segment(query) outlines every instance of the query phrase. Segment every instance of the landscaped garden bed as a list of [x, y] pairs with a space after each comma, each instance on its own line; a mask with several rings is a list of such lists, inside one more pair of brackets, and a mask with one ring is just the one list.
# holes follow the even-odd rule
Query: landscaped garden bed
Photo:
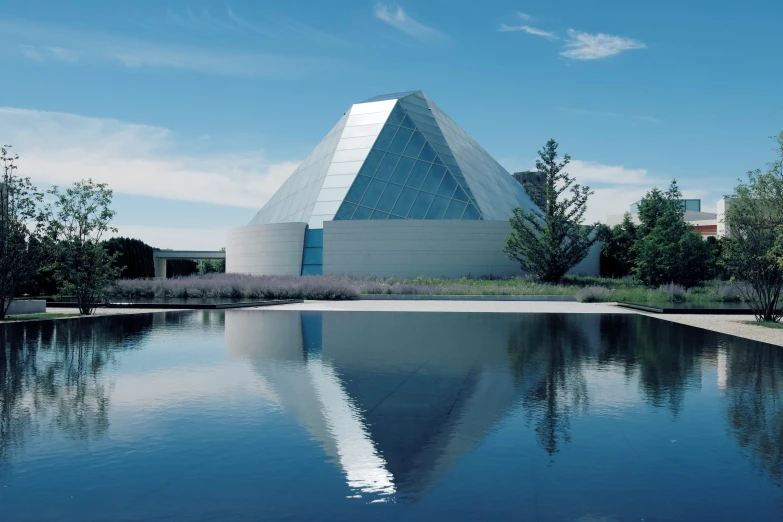
[[561, 284], [548, 284], [526, 277], [500, 279], [496, 278], [385, 278], [336, 275], [318, 276], [257, 276], [242, 274], [207, 274], [167, 279], [122, 279], [115, 282], [106, 292], [107, 298], [149, 299], [154, 298], [227, 298], [349, 300], [370, 294], [413, 295], [466, 295], [489, 296], [495, 295], [558, 296], [574, 296], [582, 302], [618, 301], [645, 304], [684, 302], [696, 304], [740, 301], [739, 295], [730, 283], [712, 282], [700, 287], [687, 290], [676, 285], [664, 285], [657, 289], [648, 289], [632, 278], [567, 277]]

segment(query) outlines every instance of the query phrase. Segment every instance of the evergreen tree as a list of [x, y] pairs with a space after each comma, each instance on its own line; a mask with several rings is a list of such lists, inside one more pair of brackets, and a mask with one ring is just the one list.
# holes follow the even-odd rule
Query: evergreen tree
[[564, 169], [570, 161], [569, 154], [564, 154], [562, 161], [558, 161], [557, 142], [551, 138], [539, 153], [535, 168], [545, 176], [544, 183], [526, 183], [525, 188], [535, 206], [531, 212], [516, 207], [510, 220], [512, 231], [506, 240], [504, 251], [510, 259], [518, 261], [523, 271], [531, 273], [548, 282], [559, 282], [567, 272], [585, 258], [590, 248], [597, 239], [594, 234], [597, 224], [583, 225], [587, 201], [592, 192], [576, 183]]
[[684, 208], [680, 191], [675, 180], [665, 193], [657, 188], [649, 192], [639, 204], [639, 216], [641, 223], [638, 229], [639, 238], [632, 247], [631, 253], [635, 258], [634, 275], [645, 285], [653, 287], [674, 282], [688, 288], [699, 285], [714, 275], [715, 262], [713, 248], [684, 219]]
[[635, 257], [632, 250], [633, 246], [638, 238], [638, 228], [631, 218], [630, 214], [626, 213], [622, 223], [611, 228], [605, 225], [600, 225], [598, 233], [598, 240], [602, 243], [601, 258], [601, 275], [608, 277], [622, 277], [630, 275], [635, 264]]
[[153, 254], [154, 248], [140, 240], [136, 239], [121, 237], [115, 237], [104, 242], [103, 245], [109, 255], [116, 255], [115, 266], [121, 270], [120, 277], [126, 279], [145, 278], [154, 277], [154, 265]]

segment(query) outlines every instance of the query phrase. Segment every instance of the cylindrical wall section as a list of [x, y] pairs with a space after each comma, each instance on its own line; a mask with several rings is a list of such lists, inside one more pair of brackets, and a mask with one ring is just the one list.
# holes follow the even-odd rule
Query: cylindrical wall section
[[278, 224], [256, 225], [235, 228], [228, 231], [226, 245], [226, 272], [233, 273], [244, 273], [256, 275], [300, 275], [301, 271], [306, 223], [280, 223]]

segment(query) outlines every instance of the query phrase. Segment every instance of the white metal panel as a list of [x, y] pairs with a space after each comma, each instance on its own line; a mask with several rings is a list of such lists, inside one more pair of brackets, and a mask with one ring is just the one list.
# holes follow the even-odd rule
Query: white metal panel
[[392, 99], [375, 102], [361, 103], [353, 105], [350, 110], [350, 115], [373, 113], [381, 113], [385, 112], [387, 115], [390, 113], [397, 101], [396, 99]]
[[378, 135], [372, 135], [370, 136], [366, 136], [349, 138], [343, 137], [339, 142], [337, 148], [338, 151], [342, 150], [359, 149], [372, 147]]
[[366, 158], [370, 150], [370, 148], [361, 149], [339, 150], [335, 152], [332, 162], [335, 163], [357, 161], [363, 162]]
[[345, 128], [342, 134], [342, 139], [371, 136], [378, 138], [377, 137], [383, 127], [385, 120], [382, 123], [365, 125], [361, 125]]
[[350, 187], [345, 185], [344, 187], [334, 188], [323, 188], [320, 193], [318, 197], [318, 202], [325, 201], [334, 201], [341, 202], [347, 193]]
[[386, 111], [384, 112], [380, 112], [365, 114], [358, 114], [349, 116], [346, 122], [346, 127], [350, 127], [373, 124], [384, 124], [388, 118], [390, 111]]
[[333, 188], [344, 187], [349, 188], [352, 184], [355, 179], [356, 174], [348, 174], [346, 175], [330, 175], [325, 178], [323, 185], [322, 190]]
[[350, 162], [332, 163], [329, 168], [327, 172], [327, 177], [333, 175], [350, 174], [354, 174], [358, 173], [364, 161], [354, 161]]

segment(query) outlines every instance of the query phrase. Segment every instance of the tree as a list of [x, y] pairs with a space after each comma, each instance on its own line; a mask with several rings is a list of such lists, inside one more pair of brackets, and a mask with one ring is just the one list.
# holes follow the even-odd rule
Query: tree
[[50, 236], [55, 246], [54, 268], [56, 278], [61, 285], [61, 292], [72, 293], [76, 298], [80, 313], [88, 315], [94, 311], [95, 304], [108, 284], [119, 275], [120, 270], [114, 266], [116, 256], [107, 253], [101, 241], [104, 234], [110, 231], [117, 231], [108, 225], [115, 214], [110, 208], [113, 193], [106, 184], [95, 183], [90, 179], [77, 182], [63, 193], [55, 186], [48, 192], [55, 198], [54, 209], [50, 224]]
[[632, 247], [631, 253], [636, 259], [633, 274], [645, 285], [653, 287], [674, 282], [688, 288], [698, 286], [713, 275], [715, 266], [713, 248], [684, 219], [684, 210], [680, 191], [675, 180], [665, 193], [656, 188], [649, 192], [639, 204], [639, 216], [641, 223], [638, 229], [639, 238]]
[[[557, 142], [551, 138], [539, 153], [535, 168], [546, 176], [543, 183], [525, 183], [524, 187], [534, 204], [532, 212], [516, 207], [510, 220], [512, 231], [506, 240], [504, 251], [510, 259], [518, 261], [523, 271], [530, 272], [546, 282], [558, 282], [572, 268], [585, 258], [590, 248], [597, 239], [594, 234], [597, 224], [583, 225], [587, 199], [592, 193], [588, 187], [582, 187], [564, 170], [570, 161], [570, 155], [564, 154], [562, 161], [558, 161]], [[570, 190], [570, 197], [563, 195]]]
[[127, 279], [144, 278], [155, 277], [153, 254], [154, 248], [140, 240], [122, 237], [114, 237], [104, 242], [103, 245], [109, 255], [116, 254], [116, 266], [121, 270], [120, 277]]
[[769, 169], [765, 173], [759, 169], [748, 171], [746, 182], [741, 182], [735, 189], [730, 207], [727, 212], [728, 234], [724, 241], [722, 256], [722, 263], [732, 280], [738, 282], [738, 290], [749, 303], [758, 320], [778, 322], [783, 317], [781, 298], [783, 291], [783, 131], [777, 138], [779, 159], [769, 164]]
[[[225, 259], [215, 259], [211, 260], [200, 260], [198, 263], [198, 273], [201, 275], [213, 273], [225, 273]], [[220, 250], [225, 252], [225, 246]]]
[[630, 214], [626, 212], [622, 223], [611, 228], [605, 225], [600, 225], [597, 234], [598, 241], [602, 244], [601, 251], [601, 275], [611, 277], [623, 277], [630, 274], [635, 264], [635, 259], [632, 248], [638, 237], [638, 228], [631, 218]]
[[38, 272], [41, 251], [33, 246], [36, 240], [41, 234], [44, 222], [44, 215], [41, 211], [42, 194], [32, 185], [29, 178], [23, 178], [15, 175], [17, 156], [10, 153], [8, 145], [0, 148], [0, 162], [2, 166], [2, 176], [0, 180], [0, 319], [4, 318], [12, 300], [33, 278]]

